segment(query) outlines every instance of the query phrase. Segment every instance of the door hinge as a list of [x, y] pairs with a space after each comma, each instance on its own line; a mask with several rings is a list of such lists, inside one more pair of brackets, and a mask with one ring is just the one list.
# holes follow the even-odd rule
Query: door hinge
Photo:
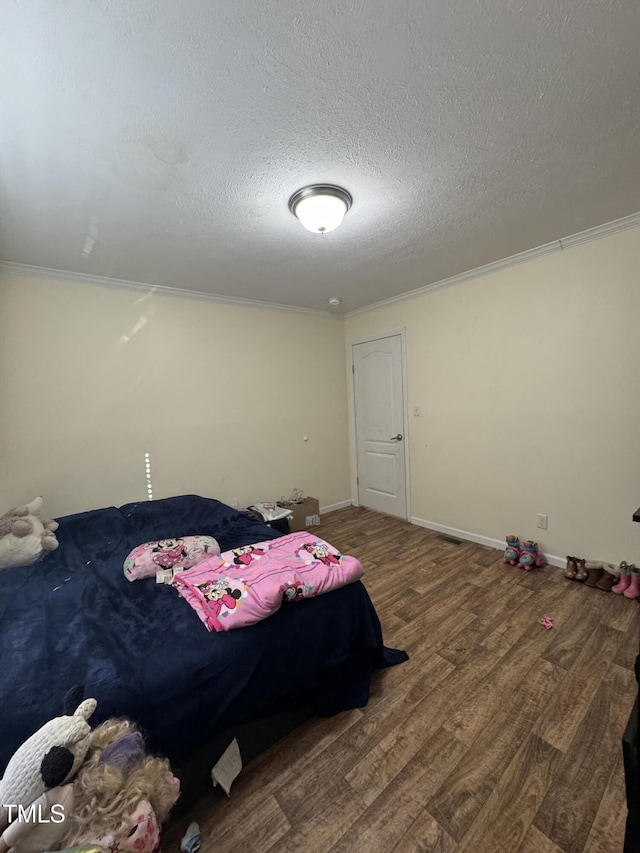
[[359, 485], [359, 476], [357, 476], [357, 485]]
[[352, 374], [356, 373], [355, 372], [354, 366], [352, 363]]

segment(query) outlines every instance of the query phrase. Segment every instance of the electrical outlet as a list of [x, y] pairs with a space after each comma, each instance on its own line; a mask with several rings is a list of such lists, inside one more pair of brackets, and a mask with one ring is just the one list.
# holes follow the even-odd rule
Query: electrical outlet
[[537, 514], [537, 528], [545, 530], [548, 528], [548, 516], [545, 514]]
[[419, 405], [415, 405], [414, 407], [413, 405], [413, 417], [417, 417], [421, 416], [421, 410]]

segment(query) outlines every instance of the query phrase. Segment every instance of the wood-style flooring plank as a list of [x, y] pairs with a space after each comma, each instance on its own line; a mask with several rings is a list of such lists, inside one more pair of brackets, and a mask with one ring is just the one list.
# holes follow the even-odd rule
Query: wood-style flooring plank
[[542, 707], [556, 688], [559, 678], [559, 670], [547, 661], [539, 659], [529, 671], [527, 679], [520, 684], [505, 704], [505, 709], [496, 714], [464, 756], [433, 798], [427, 804], [427, 810], [456, 841], [460, 842], [469, 829], [528, 734]]
[[207, 814], [203, 807], [197, 808], [191, 819], [199, 821], [202, 837], [202, 848], [220, 853], [233, 853], [239, 849], [251, 853], [263, 853], [271, 848], [290, 829], [290, 825], [274, 797], [255, 794], [244, 803], [242, 814], [233, 799], [225, 800], [217, 797], [216, 808]]
[[607, 594], [598, 595], [594, 590], [570, 581], [565, 581], [566, 585], [562, 593], [566, 599], [571, 601], [574, 605], [572, 616], [563, 627], [562, 635], [554, 637], [554, 643], [544, 653], [544, 657], [551, 662], [566, 669], [571, 669], [573, 665], [591, 636], [594, 626], [600, 621], [603, 614], [603, 604], [607, 599]]
[[[428, 812], [423, 810], [418, 816], [407, 832], [393, 849], [395, 853], [453, 853], [458, 848], [453, 839], [445, 832]], [[474, 852], [479, 853], [479, 849]]]
[[[633, 670], [637, 654], [640, 650], [639, 646], [640, 642], [640, 630], [639, 626], [640, 618], [640, 606], [638, 602], [631, 601], [627, 603], [632, 605], [635, 612], [635, 618], [622, 638], [616, 655], [613, 661], [618, 665], [627, 669]], [[616, 600], [620, 600], [624, 596], [616, 596]]]
[[621, 737], [636, 687], [632, 673], [615, 665], [611, 665], [596, 694], [568, 750], [561, 763], [544, 800], [534, 820], [535, 825], [566, 853], [582, 853], [616, 761], [616, 754], [621, 748]]
[[487, 676], [477, 683], [477, 687], [460, 700], [453, 712], [444, 723], [444, 727], [469, 747], [484, 729], [504, 707], [505, 699], [520, 685], [539, 658], [533, 651], [523, 652], [518, 651], [505, 655], [497, 666], [492, 669]]
[[413, 709], [411, 714], [388, 732], [347, 774], [348, 781], [360, 792], [367, 802], [372, 802], [398, 774], [406, 764], [412, 759], [424, 744], [452, 714], [459, 701], [470, 691], [479, 671], [489, 672], [496, 662], [489, 652], [485, 652], [457, 668], [434, 690]]
[[420, 813], [421, 807], [413, 798], [408, 797], [404, 785], [389, 785], [376, 800], [374, 805], [369, 807], [330, 850], [333, 853], [353, 853], [353, 851], [368, 851], [368, 853], [386, 853], [394, 848]]
[[438, 683], [451, 672], [452, 668], [449, 663], [433, 655], [420, 670], [414, 670], [413, 676], [401, 682], [401, 689], [391, 702], [377, 704], [367, 716], [366, 722], [356, 730], [350, 729], [331, 744], [314, 760], [298, 766], [295, 773], [281, 789], [278, 798], [280, 805], [291, 820], [300, 819], [322, 799], [328, 787], [343, 777], [382, 740], [388, 737], [388, 732], [398, 730], [414, 718], [414, 709], [437, 688]]
[[277, 839], [271, 849], [276, 853], [296, 853], [301, 850], [307, 853], [327, 853], [354, 824], [365, 811], [367, 807], [362, 799], [346, 781], [342, 780], [335, 785], [331, 786], [324, 797], [318, 801], [317, 806], [301, 820], [295, 822], [295, 827]]
[[[465, 626], [463, 630], [457, 630], [443, 633], [437, 652], [456, 666], [460, 659], [464, 659], [469, 652], [482, 644], [485, 648], [489, 647], [486, 642], [487, 638], [503, 625], [506, 618], [521, 606], [533, 593], [515, 585], [512, 590], [507, 591], [504, 596], [497, 596], [487, 604], [477, 613], [475, 621]], [[465, 612], [475, 606], [473, 602], [465, 608]], [[500, 649], [491, 648], [499, 657]]]
[[584, 643], [572, 669], [550, 701], [549, 705], [535, 729], [550, 744], [563, 751], [568, 749], [582, 721], [589, 710], [610, 662], [614, 658], [622, 635], [614, 629], [598, 623], [592, 630], [590, 635]]
[[[347, 838], [342, 840], [343, 849], [349, 849], [346, 845], [350, 842], [359, 843], [368, 823], [377, 821], [378, 807], [381, 803], [400, 802], [399, 808], [404, 826], [400, 823], [395, 824], [394, 833], [397, 829], [402, 836], [407, 831], [416, 817], [421, 813], [429, 797], [438, 789], [442, 782], [464, 754], [467, 748], [443, 729], [439, 729], [423, 746], [389, 785], [385, 786], [381, 794], [377, 796], [360, 818], [359, 826], [355, 833], [347, 833]], [[391, 848], [375, 847], [383, 851]], [[370, 849], [365, 847], [355, 849]]]
[[510, 853], [518, 848], [524, 839], [539, 807], [543, 801], [562, 755], [559, 751], [531, 732], [525, 739], [515, 756], [502, 775], [473, 823], [457, 849], [459, 853], [475, 853], [479, 850], [488, 849]]
[[405, 787], [408, 793], [422, 808], [466, 752], [466, 746], [441, 727], [416, 750], [412, 738], [415, 732], [414, 728], [392, 733], [395, 737], [387, 739], [371, 751], [364, 760], [355, 765], [346, 775], [347, 780], [368, 805], [372, 805], [389, 784]]
[[517, 850], [517, 853], [563, 853], [563, 851], [538, 829], [532, 825], [526, 835], [521, 845]]
[[599, 590], [600, 594], [599, 608], [602, 614], [601, 622], [624, 633], [628, 631], [633, 624], [637, 625], [638, 611], [638, 601], [626, 599], [629, 606], [623, 607], [616, 603], [618, 599], [625, 597], [612, 594], [608, 594]]
[[615, 849], [616, 842], [624, 836], [627, 813], [622, 750], [616, 750], [611, 774], [589, 833], [583, 853], [608, 853]]
[[439, 639], [446, 636], [454, 637], [460, 632], [464, 631], [478, 618], [471, 613], [450, 602], [444, 602], [439, 605], [426, 610], [423, 616], [397, 631], [395, 639], [399, 645], [409, 653], [410, 657], [416, 656], [420, 657], [434, 647], [438, 648]]

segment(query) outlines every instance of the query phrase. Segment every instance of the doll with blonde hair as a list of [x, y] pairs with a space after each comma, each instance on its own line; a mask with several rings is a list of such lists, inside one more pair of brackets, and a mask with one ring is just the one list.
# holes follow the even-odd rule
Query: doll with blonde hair
[[73, 784], [74, 805], [62, 842], [67, 848], [96, 843], [112, 852], [151, 853], [159, 849], [160, 827], [178, 798], [180, 786], [172, 772], [168, 760], [147, 755], [142, 735], [130, 721], [113, 719], [105, 722], [92, 732], [88, 755]]

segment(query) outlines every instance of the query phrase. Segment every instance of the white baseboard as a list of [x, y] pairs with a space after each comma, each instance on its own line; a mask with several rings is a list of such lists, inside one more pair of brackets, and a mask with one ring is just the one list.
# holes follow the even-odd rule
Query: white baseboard
[[470, 541], [500, 550], [504, 550], [506, 543], [498, 540], [455, 528], [439, 524], [415, 517], [411, 517], [410, 522], [415, 525], [439, 532], [453, 537]]
[[320, 515], [332, 512], [343, 508], [348, 507], [353, 505], [353, 501], [349, 499], [329, 505], [320, 508]]
[[[415, 517], [411, 517], [410, 522], [415, 525], [461, 539], [494, 548], [498, 550], [505, 550], [506, 542], [455, 528], [446, 526]], [[547, 564], [561, 568], [565, 567], [566, 561], [564, 558], [549, 554], [543, 551], [543, 555]]]
[[547, 564], [560, 568], [566, 568], [566, 559], [558, 556], [547, 554], [546, 552], [542, 551], [544, 557]]

